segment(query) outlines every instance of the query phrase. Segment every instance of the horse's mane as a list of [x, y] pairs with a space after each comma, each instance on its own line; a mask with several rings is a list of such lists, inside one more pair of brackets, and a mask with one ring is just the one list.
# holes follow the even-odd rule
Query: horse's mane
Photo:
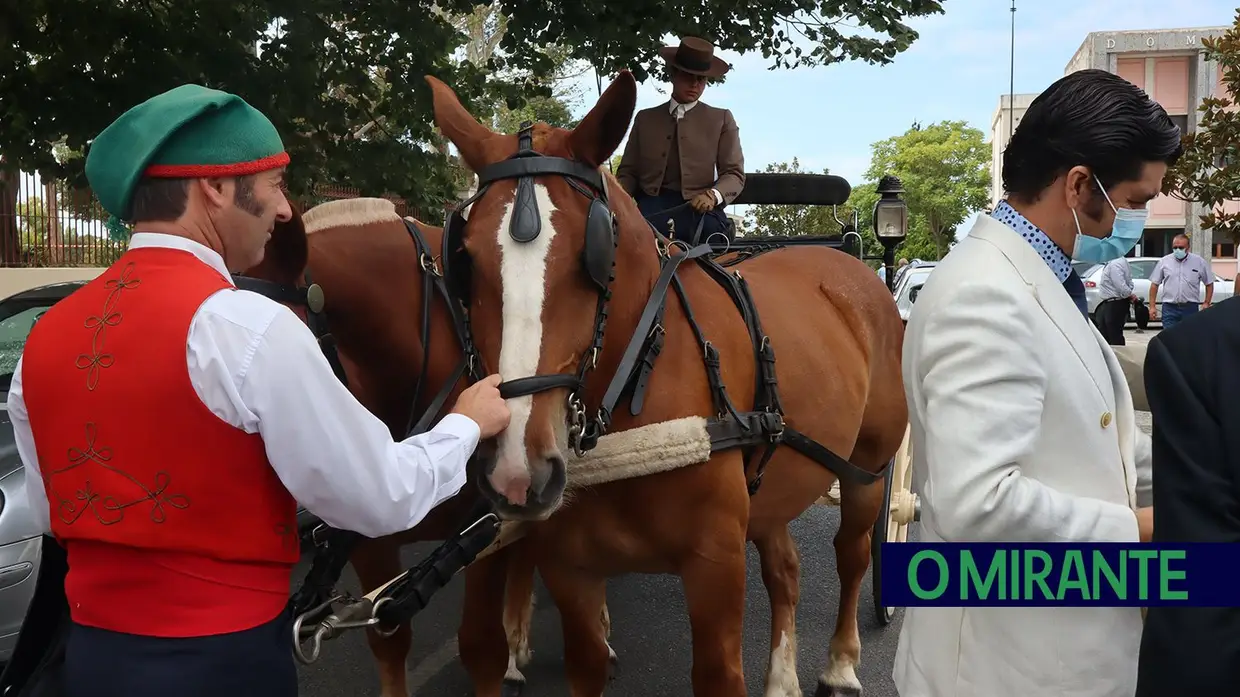
[[328, 228], [347, 227], [357, 227], [384, 222], [400, 222], [402, 219], [396, 211], [394, 203], [388, 199], [372, 197], [361, 197], [329, 201], [311, 208], [301, 216], [307, 234]]

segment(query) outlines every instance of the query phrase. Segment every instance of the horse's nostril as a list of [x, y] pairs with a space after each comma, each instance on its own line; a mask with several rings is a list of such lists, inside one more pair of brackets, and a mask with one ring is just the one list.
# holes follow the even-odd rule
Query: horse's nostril
[[557, 455], [548, 455], [544, 461], [542, 467], [535, 468], [531, 473], [531, 480], [530, 491], [534, 499], [544, 504], [555, 500], [563, 491], [566, 480], [565, 460]]

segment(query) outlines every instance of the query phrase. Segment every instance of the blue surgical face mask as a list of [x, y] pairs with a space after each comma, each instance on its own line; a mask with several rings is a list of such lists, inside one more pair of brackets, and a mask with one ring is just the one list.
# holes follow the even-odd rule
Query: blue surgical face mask
[[1180, 248], [1174, 248], [1173, 252], [1175, 259], [1180, 260], [1186, 259], [1187, 254], [1187, 250]]
[[1099, 238], [1083, 235], [1075, 209], [1072, 210], [1077, 229], [1077, 233], [1072, 258], [1077, 261], [1103, 263], [1125, 256], [1142, 238], [1149, 211], [1145, 209], [1116, 208], [1109, 198], [1104, 187], [1095, 175], [1099, 188], [1115, 212], [1115, 219], [1112, 230], [1107, 237]]

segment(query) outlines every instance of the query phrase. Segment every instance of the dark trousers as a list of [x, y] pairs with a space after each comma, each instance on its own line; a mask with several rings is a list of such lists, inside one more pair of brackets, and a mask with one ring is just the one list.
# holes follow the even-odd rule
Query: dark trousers
[[298, 689], [296, 668], [292, 652], [292, 614], [287, 610], [273, 621], [252, 629], [225, 635], [189, 638], [155, 638], [118, 633], [75, 624], [70, 628], [63, 669], [64, 697], [296, 697]]
[[1131, 303], [1130, 298], [1112, 298], [1103, 301], [1096, 307], [1095, 314], [1096, 323], [1100, 332], [1109, 345], [1116, 346], [1125, 346], [1124, 329], [1128, 319]]
[[734, 232], [721, 205], [705, 213], [698, 213], [685, 201], [681, 192], [664, 189], [656, 196], [650, 196], [639, 192], [636, 201], [642, 214], [663, 235], [693, 245], [709, 242], [711, 236], [720, 233], [726, 235], [729, 241], [734, 240]]
[[1198, 303], [1164, 303], [1161, 304], [1160, 312], [1163, 329], [1170, 329], [1187, 317], [1198, 312], [1200, 308]]

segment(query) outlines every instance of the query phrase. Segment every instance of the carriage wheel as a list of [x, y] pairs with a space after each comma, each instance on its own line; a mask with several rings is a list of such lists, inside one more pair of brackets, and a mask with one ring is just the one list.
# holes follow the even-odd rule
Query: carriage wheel
[[910, 429], [906, 428], [904, 440], [892, 461], [884, 481], [883, 503], [876, 521], [871, 539], [872, 581], [875, 610], [880, 623], [885, 626], [891, 623], [895, 614], [895, 608], [884, 606], [881, 590], [882, 570], [881, 542], [907, 542], [909, 523], [919, 519], [919, 503], [915, 494], [910, 491], [912, 479]]

